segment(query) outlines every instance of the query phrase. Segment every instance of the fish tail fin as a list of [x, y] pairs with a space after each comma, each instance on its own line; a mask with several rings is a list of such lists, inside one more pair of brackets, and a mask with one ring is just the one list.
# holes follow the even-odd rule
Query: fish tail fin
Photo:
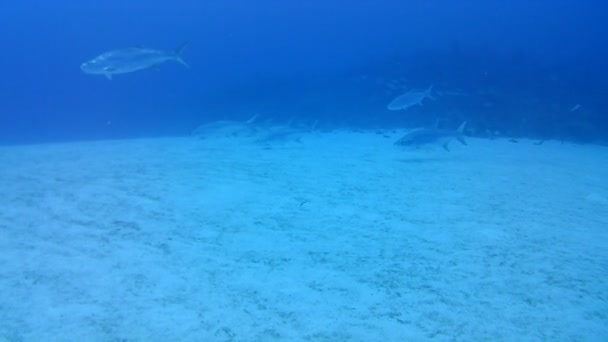
[[456, 138], [460, 143], [464, 145], [468, 145], [465, 139], [464, 138], [464, 130], [467, 122], [465, 120], [458, 128], [456, 131]]
[[187, 45], [187, 43], [184, 43], [180, 45], [174, 50], [174, 55], [175, 61], [176, 61], [181, 64], [188, 68], [190, 68], [190, 66], [182, 59], [181, 55], [183, 52], [183, 51]]

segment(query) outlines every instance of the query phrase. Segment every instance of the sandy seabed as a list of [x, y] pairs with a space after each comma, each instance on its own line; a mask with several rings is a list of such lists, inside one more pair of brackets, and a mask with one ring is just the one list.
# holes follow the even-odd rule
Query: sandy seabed
[[523, 141], [469, 139], [469, 146], [453, 145], [450, 153], [437, 146], [421, 149], [395, 148], [391, 140], [379, 134], [343, 131], [305, 136], [301, 142], [258, 144], [232, 139], [199, 140], [192, 137], [3, 147], [0, 152], [0, 341], [416, 341], [432, 339], [481, 341], [604, 340], [608, 334], [608, 147], [565, 144], [549, 141], [539, 146]]

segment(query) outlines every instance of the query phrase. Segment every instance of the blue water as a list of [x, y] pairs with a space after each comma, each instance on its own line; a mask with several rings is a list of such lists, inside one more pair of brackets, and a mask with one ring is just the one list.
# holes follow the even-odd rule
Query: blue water
[[[0, 204], [0, 341], [266, 341], [579, 340], [600, 341], [608, 332], [608, 231], [608, 43], [608, 1], [457, 0], [318, 0], [308, 1], [250, 0], [8, 1], [0, 2]], [[171, 60], [149, 69], [106, 77], [84, 73], [79, 65], [109, 50], [140, 46], [169, 52], [186, 43], [182, 56], [189, 69]], [[432, 87], [431, 97], [398, 112], [386, 108], [392, 100], [408, 91], [422, 91]], [[429, 129], [426, 141], [411, 128]]]
[[[54, 3], [28, 0], [0, 4], [0, 31], [3, 53], [0, 111], [0, 143], [19, 143], [188, 134], [196, 125], [219, 118], [243, 118], [256, 111], [272, 118], [296, 117], [319, 120], [329, 126], [408, 126], [432, 123], [438, 118], [449, 121], [469, 120], [470, 134], [484, 135], [489, 130], [505, 135], [597, 142], [607, 140], [608, 126], [605, 116], [608, 83], [606, 25], [601, 24], [608, 12], [604, 1], [503, 1], [380, 1], [316, 1], [303, 3], [278, 1], [155, 1]], [[189, 71], [169, 62], [159, 69], [118, 76], [112, 81], [82, 73], [78, 65], [106, 51], [135, 45], [170, 50], [184, 42], [189, 42], [183, 58], [193, 67]], [[439, 91], [455, 90], [478, 95], [444, 97], [408, 115], [385, 110], [390, 99], [411, 88], [425, 88], [431, 83]], [[387, 89], [387, 81], [406, 79], [402, 89]], [[568, 111], [578, 103], [580, 110]]]

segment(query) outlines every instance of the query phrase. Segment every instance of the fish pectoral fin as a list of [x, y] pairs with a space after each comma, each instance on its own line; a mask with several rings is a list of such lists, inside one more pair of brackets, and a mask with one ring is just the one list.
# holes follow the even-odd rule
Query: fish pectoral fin
[[104, 70], [104, 74], [110, 81], [112, 78], [112, 71], [113, 73], [116, 69], [112, 67], [107, 67], [102, 70]]

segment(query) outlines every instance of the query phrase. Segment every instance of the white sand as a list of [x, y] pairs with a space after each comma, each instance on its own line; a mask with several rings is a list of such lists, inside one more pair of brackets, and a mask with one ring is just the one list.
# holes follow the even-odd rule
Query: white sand
[[539, 147], [526, 140], [519, 143], [470, 139], [468, 148], [454, 143], [449, 154], [441, 149], [403, 150], [391, 145], [393, 140], [374, 134], [340, 132], [306, 137], [302, 143], [279, 144], [271, 148], [229, 140], [204, 141], [184, 138], [6, 147], [0, 149], [0, 341], [410, 341], [434, 338], [442, 340], [603, 340], [608, 334], [608, 148], [547, 142]]

